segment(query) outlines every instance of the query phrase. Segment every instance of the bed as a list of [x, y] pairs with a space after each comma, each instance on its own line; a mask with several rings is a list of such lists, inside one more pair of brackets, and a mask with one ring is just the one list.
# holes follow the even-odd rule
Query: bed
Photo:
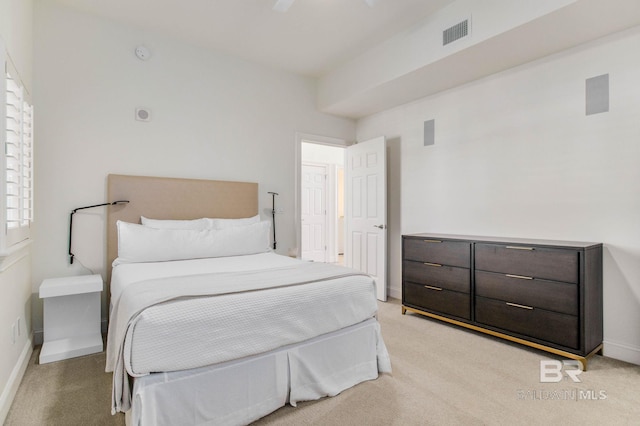
[[129, 204], [110, 207], [107, 222], [107, 258], [113, 267], [108, 275], [110, 316], [107, 344], [107, 371], [113, 372], [112, 412], [126, 412], [128, 424], [248, 424], [285, 405], [334, 395], [361, 382], [377, 378], [379, 373], [392, 371], [376, 317], [375, 282], [368, 276], [340, 266], [301, 261], [270, 252], [269, 222], [261, 221], [258, 212], [258, 184], [252, 183], [108, 175], [108, 196], [110, 200], [129, 200]]

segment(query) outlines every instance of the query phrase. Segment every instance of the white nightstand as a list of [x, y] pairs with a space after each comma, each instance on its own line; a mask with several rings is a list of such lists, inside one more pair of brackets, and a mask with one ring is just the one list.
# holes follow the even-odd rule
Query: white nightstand
[[44, 339], [39, 358], [40, 364], [101, 352], [103, 348], [100, 319], [100, 296], [103, 289], [103, 282], [100, 275], [85, 275], [79, 276], [49, 279], [44, 280], [39, 289], [39, 297], [43, 299], [44, 323]]

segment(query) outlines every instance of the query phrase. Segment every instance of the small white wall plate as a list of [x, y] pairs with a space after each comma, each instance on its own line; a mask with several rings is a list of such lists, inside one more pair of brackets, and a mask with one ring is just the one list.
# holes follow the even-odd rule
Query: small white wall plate
[[147, 122], [151, 120], [151, 114], [149, 108], [140, 107], [136, 108], [135, 119], [139, 121], [143, 121]]

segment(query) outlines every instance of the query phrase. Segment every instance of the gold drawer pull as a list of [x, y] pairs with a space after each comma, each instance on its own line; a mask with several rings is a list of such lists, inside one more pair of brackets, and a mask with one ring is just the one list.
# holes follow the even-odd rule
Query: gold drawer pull
[[444, 290], [441, 288], [427, 285], [423, 286], [428, 289], [439, 291], [440, 291]]
[[522, 309], [533, 310], [534, 308], [530, 306], [527, 306], [514, 303], [508, 302], [505, 303], [508, 305], [514, 307], [520, 308]]
[[427, 239], [423, 240], [424, 242], [431, 243], [442, 243], [442, 241], [440, 240], [425, 240]]
[[507, 277], [521, 279], [527, 280], [531, 280], [535, 279], [533, 277], [517, 275], [509, 274], [505, 274]]
[[506, 249], [523, 250], [529, 251], [533, 251], [536, 249], [532, 247], [510, 246], [506, 246]]
[[440, 267], [442, 266], [441, 264], [433, 263], [424, 262], [424, 265], [436, 267]]

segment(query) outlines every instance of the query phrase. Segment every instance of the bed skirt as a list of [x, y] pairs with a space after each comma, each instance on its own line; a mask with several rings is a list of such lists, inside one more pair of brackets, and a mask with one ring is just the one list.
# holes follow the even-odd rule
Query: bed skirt
[[196, 369], [166, 373], [156, 373], [134, 379], [132, 395], [132, 409], [126, 415], [128, 425], [241, 425], [248, 424], [280, 408], [288, 402], [294, 407], [298, 401], [314, 400], [327, 396], [333, 396], [359, 383], [377, 378], [379, 372], [391, 372], [390, 360], [381, 336], [378, 322], [374, 318], [361, 323], [296, 344], [251, 357]]

